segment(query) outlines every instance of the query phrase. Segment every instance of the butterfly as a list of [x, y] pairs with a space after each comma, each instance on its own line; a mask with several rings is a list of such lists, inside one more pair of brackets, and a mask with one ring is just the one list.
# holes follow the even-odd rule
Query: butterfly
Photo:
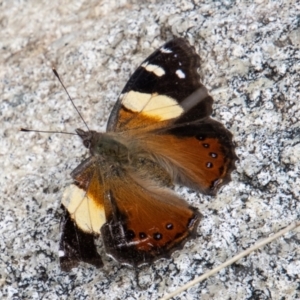
[[215, 195], [220, 188], [229, 181], [237, 159], [231, 133], [220, 123], [210, 118], [213, 100], [200, 80], [197, 70], [200, 66], [200, 58], [188, 41], [182, 38], [175, 38], [165, 44], [148, 57], [137, 69], [126, 84], [113, 109], [109, 118], [106, 132], [76, 129], [76, 132], [91, 155], [72, 171], [73, 184], [65, 190], [62, 201], [63, 215], [61, 223], [61, 237], [59, 247], [59, 253], [61, 269], [68, 272], [82, 261], [101, 268], [103, 264], [94, 240], [101, 235], [106, 254], [122, 264], [137, 267], [150, 263], [159, 258], [169, 258], [172, 252], [183, 247], [187, 240], [195, 237], [201, 215], [197, 208], [190, 205], [172, 190], [172, 184], [179, 184], [208, 195]]

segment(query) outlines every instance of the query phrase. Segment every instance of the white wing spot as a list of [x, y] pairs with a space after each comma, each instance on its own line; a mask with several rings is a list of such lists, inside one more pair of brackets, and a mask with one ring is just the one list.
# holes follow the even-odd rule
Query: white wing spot
[[60, 257], [64, 257], [65, 256], [65, 252], [63, 250], [59, 250], [58, 255]]
[[159, 50], [163, 53], [172, 53], [172, 50], [171, 50], [167, 48], [162, 48]]
[[186, 77], [184, 72], [181, 70], [179, 69], [175, 72], [176, 74], [180, 79], [184, 79]]
[[147, 63], [147, 62], [140, 65], [147, 70], [149, 72], [151, 72], [155, 74], [156, 76], [160, 77], [164, 75], [165, 75], [165, 73], [164, 69], [156, 65], [148, 64]]

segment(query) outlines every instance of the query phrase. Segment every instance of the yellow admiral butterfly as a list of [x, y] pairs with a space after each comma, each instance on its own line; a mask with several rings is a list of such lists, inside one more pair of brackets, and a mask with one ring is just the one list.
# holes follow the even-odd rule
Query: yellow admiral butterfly
[[172, 252], [182, 247], [187, 240], [195, 235], [201, 215], [197, 208], [191, 206], [172, 191], [170, 187], [172, 183], [183, 185], [205, 194], [214, 195], [220, 187], [229, 181], [236, 159], [231, 133], [220, 123], [210, 118], [213, 100], [201, 82], [197, 70], [200, 66], [200, 59], [195, 50], [185, 39], [177, 38], [168, 42], [147, 58], [132, 75], [122, 92], [111, 113], [105, 133], [75, 129], [91, 156], [81, 163], [71, 174], [74, 182], [64, 193], [62, 203], [64, 214], [61, 224], [61, 238], [59, 248], [61, 270], [68, 271], [82, 261], [100, 268], [103, 264], [101, 258], [96, 249], [94, 239], [101, 235], [106, 253], [120, 263], [136, 267], [153, 261], [162, 257], [169, 257]]

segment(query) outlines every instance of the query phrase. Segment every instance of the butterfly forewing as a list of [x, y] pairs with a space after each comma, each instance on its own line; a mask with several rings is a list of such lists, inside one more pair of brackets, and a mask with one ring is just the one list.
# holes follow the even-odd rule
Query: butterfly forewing
[[103, 195], [103, 189], [102, 180], [98, 170], [95, 165], [97, 162], [94, 157], [90, 157], [79, 165], [72, 173], [74, 183], [65, 190], [62, 201], [63, 216], [61, 222], [61, 236], [59, 248], [60, 263], [62, 271], [67, 271], [77, 266], [80, 261], [86, 262], [97, 267], [102, 267], [103, 265], [101, 258], [96, 249], [94, 238], [100, 234], [100, 229], [105, 222], [105, 217]]
[[[200, 59], [195, 50], [185, 39], [177, 38], [167, 43], [152, 54], [143, 62], [133, 74], [123, 90], [115, 106], [109, 119], [107, 127], [108, 131], [122, 131], [131, 130], [135, 128], [146, 128], [152, 125], [159, 127], [165, 126], [165, 122], [179, 117], [185, 113], [184, 107], [180, 105], [188, 96], [203, 86], [200, 82], [200, 77], [197, 71], [200, 66]], [[194, 112], [194, 118], [199, 118], [203, 113], [210, 114], [212, 102], [209, 98], [207, 102], [202, 101], [200, 115], [196, 116]]]
[[71, 270], [72, 268], [77, 267], [80, 262], [85, 262], [93, 265], [98, 268], [102, 267], [103, 263], [101, 258], [97, 251], [94, 239], [95, 235], [84, 231], [76, 225], [76, 221], [70, 215], [66, 208], [62, 205], [63, 212], [63, 216], [61, 222], [61, 236], [59, 246], [59, 255], [60, 265], [62, 270], [67, 272]]

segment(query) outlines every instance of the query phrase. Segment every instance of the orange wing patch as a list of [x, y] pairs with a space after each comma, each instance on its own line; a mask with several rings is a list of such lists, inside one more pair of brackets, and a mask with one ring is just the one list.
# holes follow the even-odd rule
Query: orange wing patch
[[174, 135], [154, 135], [148, 137], [146, 141], [146, 148], [150, 150], [160, 163], [170, 174], [176, 183], [182, 184], [207, 194], [215, 194], [220, 187], [229, 181], [230, 177], [230, 173], [234, 167], [236, 156], [217, 138], [207, 137], [203, 138], [194, 136], [190, 137], [178, 137]]

